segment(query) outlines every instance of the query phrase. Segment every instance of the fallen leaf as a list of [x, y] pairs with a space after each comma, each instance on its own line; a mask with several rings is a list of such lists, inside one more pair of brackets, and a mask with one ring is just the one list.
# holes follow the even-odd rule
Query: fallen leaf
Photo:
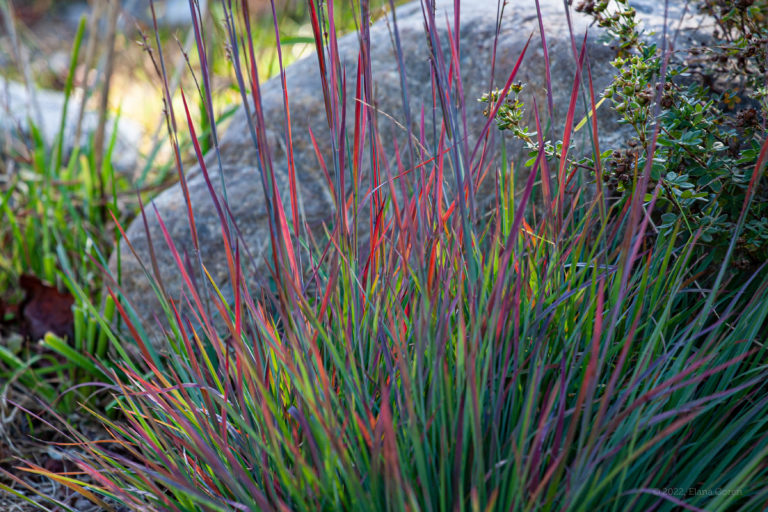
[[21, 317], [23, 319], [25, 335], [34, 340], [42, 339], [48, 331], [60, 337], [72, 337], [74, 329], [74, 319], [72, 309], [75, 300], [70, 294], [60, 292], [57, 288], [46, 284], [36, 277], [29, 275], [23, 275], [20, 279], [20, 286], [26, 291], [26, 296], [20, 307]]

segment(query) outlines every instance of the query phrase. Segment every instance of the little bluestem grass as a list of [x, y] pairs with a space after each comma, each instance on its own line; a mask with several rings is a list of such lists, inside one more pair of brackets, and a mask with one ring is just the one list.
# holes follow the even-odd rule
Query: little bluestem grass
[[[171, 326], [168, 357], [159, 357], [126, 302], [115, 301], [125, 326], [144, 357], [140, 367], [125, 363], [112, 380], [121, 418], [114, 421], [95, 411], [110, 431], [112, 443], [94, 443], [72, 431], [86, 454], [77, 464], [95, 483], [66, 482], [87, 497], [109, 497], [133, 510], [428, 510], [758, 510], [768, 498], [768, 447], [765, 332], [768, 284], [764, 268], [744, 285], [698, 290], [692, 241], [678, 247], [675, 234], [645, 237], [652, 201], [635, 200], [605, 212], [601, 192], [577, 188], [565, 153], [548, 162], [541, 148], [529, 176], [514, 176], [512, 161], [496, 171], [496, 197], [490, 215], [479, 215], [476, 194], [487, 151], [475, 151], [484, 141], [462, 140], [461, 114], [477, 99], [460, 96], [458, 48], [444, 55], [429, 0], [423, 12], [439, 108], [453, 138], [441, 137], [438, 154], [414, 159], [411, 168], [390, 166], [378, 152], [380, 134], [371, 120], [372, 90], [360, 87], [355, 98], [345, 98], [336, 51], [333, 4], [309, 2], [328, 126], [340, 154], [370, 149], [377, 172], [351, 186], [361, 193], [347, 199], [343, 180], [359, 179], [338, 157], [329, 163], [328, 178], [337, 206], [325, 239], [311, 236], [298, 217], [296, 194], [278, 195], [268, 151], [258, 163], [269, 212], [274, 296], [249, 288], [243, 269], [248, 254], [226, 207], [226, 196], [211, 191], [220, 219], [235, 303], [227, 303], [215, 282], [196, 283], [166, 230], [154, 249], [171, 251], [185, 282], [184, 313], [155, 286]], [[252, 102], [259, 117], [261, 103], [246, 6], [223, 2], [234, 73], [245, 102]], [[578, 47], [572, 98], [562, 133], [566, 152], [576, 120], [596, 109], [597, 99], [582, 48]], [[372, 83], [365, 22], [361, 23], [360, 67], [353, 71], [360, 83]], [[453, 168], [458, 193], [443, 203], [443, 178]], [[266, 147], [265, 124], [258, 119], [250, 126], [256, 146]], [[354, 127], [340, 122], [343, 105], [356, 105]], [[764, 145], [750, 185], [752, 191], [764, 168], [768, 143]], [[392, 175], [408, 180], [406, 198], [393, 193]], [[182, 118], [168, 108], [172, 139], [176, 141]], [[357, 240], [357, 222], [370, 222], [370, 239]], [[526, 212], [534, 200], [544, 205], [536, 223]], [[314, 248], [309, 262], [300, 260], [299, 244]], [[581, 91], [586, 91], [589, 108], [577, 114]], [[516, 77], [513, 68], [493, 115]], [[369, 20], [368, 3], [359, 4], [359, 20]], [[204, 74], [206, 48], [197, 45]], [[193, 133], [192, 117], [185, 108], [186, 128]], [[30, 471], [66, 478], [30, 465]], [[534, 105], [538, 134], [543, 123]], [[597, 142], [596, 116], [589, 123]], [[308, 264], [309, 279], [296, 270]], [[227, 332], [214, 330], [221, 319]], [[483, 134], [495, 128], [490, 118]]]

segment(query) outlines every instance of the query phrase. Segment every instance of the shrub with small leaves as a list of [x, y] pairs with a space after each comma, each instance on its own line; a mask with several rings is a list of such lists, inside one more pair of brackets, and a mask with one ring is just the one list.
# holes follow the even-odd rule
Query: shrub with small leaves
[[[526, 115], [525, 103], [519, 98], [525, 86], [521, 81], [511, 85], [507, 95], [495, 114], [496, 127], [501, 131], [509, 131], [513, 136], [522, 141], [529, 154], [529, 160], [525, 162], [525, 167], [533, 167], [541, 147], [537, 139], [537, 132], [530, 129], [525, 121]], [[483, 111], [483, 115], [489, 117], [502, 94], [501, 90], [495, 89], [485, 94], [477, 101], [489, 104]], [[561, 140], [553, 142], [544, 138], [543, 150], [547, 160], [551, 160], [563, 154]], [[583, 159], [577, 163], [585, 163], [588, 159]], [[569, 150], [576, 147], [571, 143]], [[573, 160], [568, 161], [573, 164]]]
[[[510, 85], [509, 92], [503, 102], [499, 107], [495, 118], [497, 126], [500, 130], [508, 130], [527, 144], [539, 146], [534, 141], [535, 133], [530, 132], [527, 126], [523, 123], [524, 113], [525, 113], [524, 104], [519, 97], [525, 85], [520, 82]], [[489, 104], [482, 113], [487, 117], [495, 104], [499, 101], [502, 91], [495, 89], [489, 93], [484, 94], [478, 101]]]
[[[619, 202], [641, 192], [648, 203], [657, 189], [657, 201], [652, 216], [657, 233], [669, 234], [680, 224], [681, 243], [696, 235], [701, 256], [716, 264], [722, 260], [738, 222], [762, 143], [765, 139], [765, 122], [768, 106], [765, 84], [766, 43], [768, 39], [767, 1], [720, 2], [709, 0], [700, 4], [700, 14], [714, 17], [717, 28], [713, 36], [717, 44], [691, 49], [688, 55], [665, 55], [640, 27], [634, 10], [626, 0], [608, 2], [580, 2], [575, 9], [592, 15], [600, 26], [605, 27], [618, 54], [612, 65], [617, 69], [614, 80], [605, 92], [621, 122], [633, 126], [636, 135], [627, 148], [615, 148], [602, 177]], [[755, 192], [734, 257], [737, 267], [752, 272], [768, 257], [768, 238], [765, 229], [768, 212], [768, 188], [763, 180], [754, 187]], [[650, 167], [646, 161], [658, 123], [657, 145]], [[648, 188], [639, 192], [635, 185], [649, 167]]]

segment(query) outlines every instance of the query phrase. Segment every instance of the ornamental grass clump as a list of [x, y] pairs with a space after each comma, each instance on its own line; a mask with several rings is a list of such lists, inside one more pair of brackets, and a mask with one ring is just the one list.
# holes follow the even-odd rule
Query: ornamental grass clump
[[[278, 195], [264, 128], [247, 4], [223, 3], [234, 77], [254, 119], [250, 129], [261, 158], [258, 164], [269, 211], [273, 293], [250, 289], [244, 276], [250, 257], [223, 195], [209, 185], [219, 217], [234, 299], [230, 303], [215, 282], [194, 280], [189, 269], [196, 257], [179, 253], [170, 237], [154, 241], [154, 251], [171, 251], [187, 284], [182, 303], [170, 303], [155, 283], [171, 326], [165, 356], [158, 355], [116, 286], [111, 290], [123, 323], [144, 360], [124, 363], [111, 385], [122, 416], [116, 421], [102, 416], [113, 442], [96, 444], [73, 432], [87, 453], [77, 464], [96, 484], [81, 484], [71, 475], [50, 475], [94, 500], [112, 499], [132, 510], [576, 510], [758, 510], [768, 498], [768, 405], [765, 330], [768, 284], [764, 266], [739, 286], [723, 286], [733, 241], [710, 288], [697, 287], [697, 274], [710, 264], [691, 257], [699, 231], [681, 245], [677, 236], [683, 225], [647, 236], [661, 185], [610, 208], [600, 184], [573, 178], [581, 169], [566, 157], [576, 121], [587, 117], [598, 171], [603, 165], [597, 143], [596, 94], [584, 59], [574, 60], [575, 83], [565, 125], [552, 127], [563, 139], [552, 159], [544, 149], [545, 115], [532, 104], [540, 150], [528, 175], [515, 176], [516, 162], [506, 162], [486, 177], [497, 184], [490, 212], [477, 211], [473, 198], [493, 151], [471, 151], [487, 142], [485, 138], [461, 144], [463, 113], [479, 103], [461, 95], [459, 47], [443, 55], [431, 0], [424, 0], [424, 20], [437, 107], [442, 111], [439, 146], [431, 149], [422, 134], [414, 162], [388, 160], [380, 154], [371, 87], [360, 86], [354, 98], [345, 96], [344, 79], [371, 84], [367, 47], [368, 2], [359, 5], [361, 53], [357, 69], [342, 69], [337, 59], [333, 4], [308, 0], [329, 123], [312, 129], [330, 129], [339, 157], [325, 163], [336, 210], [323, 239], [301, 224], [295, 194]], [[485, 134], [496, 129], [495, 117], [516, 78], [516, 67], [489, 105]], [[166, 101], [173, 143], [179, 130], [196, 130], [188, 112], [176, 113]], [[741, 211], [746, 212], [765, 163], [768, 144], [763, 143]], [[349, 168], [365, 147], [377, 172], [363, 179]], [[370, 222], [370, 238], [358, 239], [357, 224]], [[652, 162], [659, 131], [655, 129], [645, 159]], [[454, 195], [444, 196], [449, 175], [459, 184]], [[355, 125], [344, 124], [344, 108], [355, 109]], [[342, 179], [352, 180], [355, 193], [346, 197]], [[647, 172], [634, 185], [649, 189]], [[392, 20], [393, 41], [399, 49], [396, 20]], [[733, 237], [745, 226], [743, 212]], [[202, 173], [208, 173], [198, 148]]]

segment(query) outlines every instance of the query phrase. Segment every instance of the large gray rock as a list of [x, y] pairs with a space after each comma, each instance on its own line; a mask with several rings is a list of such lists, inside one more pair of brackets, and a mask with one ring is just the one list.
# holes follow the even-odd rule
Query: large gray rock
[[[286, 71], [291, 109], [294, 154], [299, 184], [303, 219], [321, 236], [320, 226], [333, 220], [333, 202], [307, 131], [311, 126], [327, 164], [332, 162], [330, 141], [316, 55], [291, 65]], [[256, 153], [249, 131], [244, 109], [239, 110], [221, 139], [221, 159], [230, 207], [244, 239], [257, 262], [249, 281], [256, 286], [266, 285], [269, 274], [262, 261], [270, 242], [268, 220]], [[482, 104], [475, 100], [488, 91], [498, 3], [493, 0], [463, 0], [461, 12], [461, 73], [467, 108], [468, 143], [471, 151], [485, 122]], [[542, 117], [547, 117], [544, 58], [534, 0], [515, 0], [506, 6], [496, 58], [494, 88], [503, 86], [531, 33], [532, 41], [516, 79], [528, 84], [526, 90], [535, 95]], [[403, 152], [406, 145], [400, 78], [387, 22], [381, 21], [372, 26], [370, 34], [378, 125], [390, 163], [392, 159], [394, 138]], [[418, 120], [423, 107], [425, 111], [427, 141], [434, 141], [432, 126], [433, 106], [429, 56], [420, 2], [411, 3], [396, 10], [405, 63], [413, 133], [419, 134]], [[563, 0], [540, 0], [549, 50], [555, 111], [554, 123], [556, 138], [561, 138], [576, 68]], [[200, 240], [200, 257], [224, 293], [231, 294], [220, 224], [199, 166], [188, 169], [187, 180]], [[284, 113], [280, 80], [272, 79], [262, 85], [264, 116], [282, 199], [288, 204], [288, 175], [283, 133]], [[149, 283], [135, 258], [124, 243], [122, 247], [122, 286], [145, 326], [157, 334], [157, 323], [152, 319], [160, 311]], [[192, 268], [196, 267], [184, 196], [178, 184], [160, 194], [153, 202], [179, 249], [188, 252]], [[183, 285], [173, 257], [167, 247], [152, 207], [146, 208], [150, 231], [164, 288], [174, 301], [179, 299]], [[600, 31], [595, 26], [589, 30], [588, 57], [598, 95], [612, 78], [612, 50], [599, 41]], [[351, 34], [339, 39], [340, 57], [347, 69], [348, 125], [353, 127], [354, 89], [359, 48], [358, 34]], [[598, 114], [604, 149], [628, 134], [616, 124], [606, 104]], [[150, 269], [149, 249], [143, 221], [139, 217], [126, 232], [138, 254]], [[663, 2], [646, 0], [634, 2], [648, 26], [660, 29], [663, 23]], [[453, 0], [438, 0], [437, 20], [443, 44], [447, 44], [446, 19], [453, 21]], [[570, 12], [578, 46], [591, 20], [580, 13]], [[220, 193], [217, 157], [211, 153], [205, 158], [215, 187]], [[510, 158], [518, 163], [517, 183], [525, 181], [524, 154], [519, 146]], [[477, 199], [487, 199], [494, 182], [489, 178]], [[588, 145], [588, 129], [578, 133], [582, 147]], [[680, 21], [681, 12], [679, 6], [670, 11], [672, 21]], [[441, 118], [439, 104], [436, 113], [439, 123]], [[453, 174], [448, 165], [446, 174]]]

